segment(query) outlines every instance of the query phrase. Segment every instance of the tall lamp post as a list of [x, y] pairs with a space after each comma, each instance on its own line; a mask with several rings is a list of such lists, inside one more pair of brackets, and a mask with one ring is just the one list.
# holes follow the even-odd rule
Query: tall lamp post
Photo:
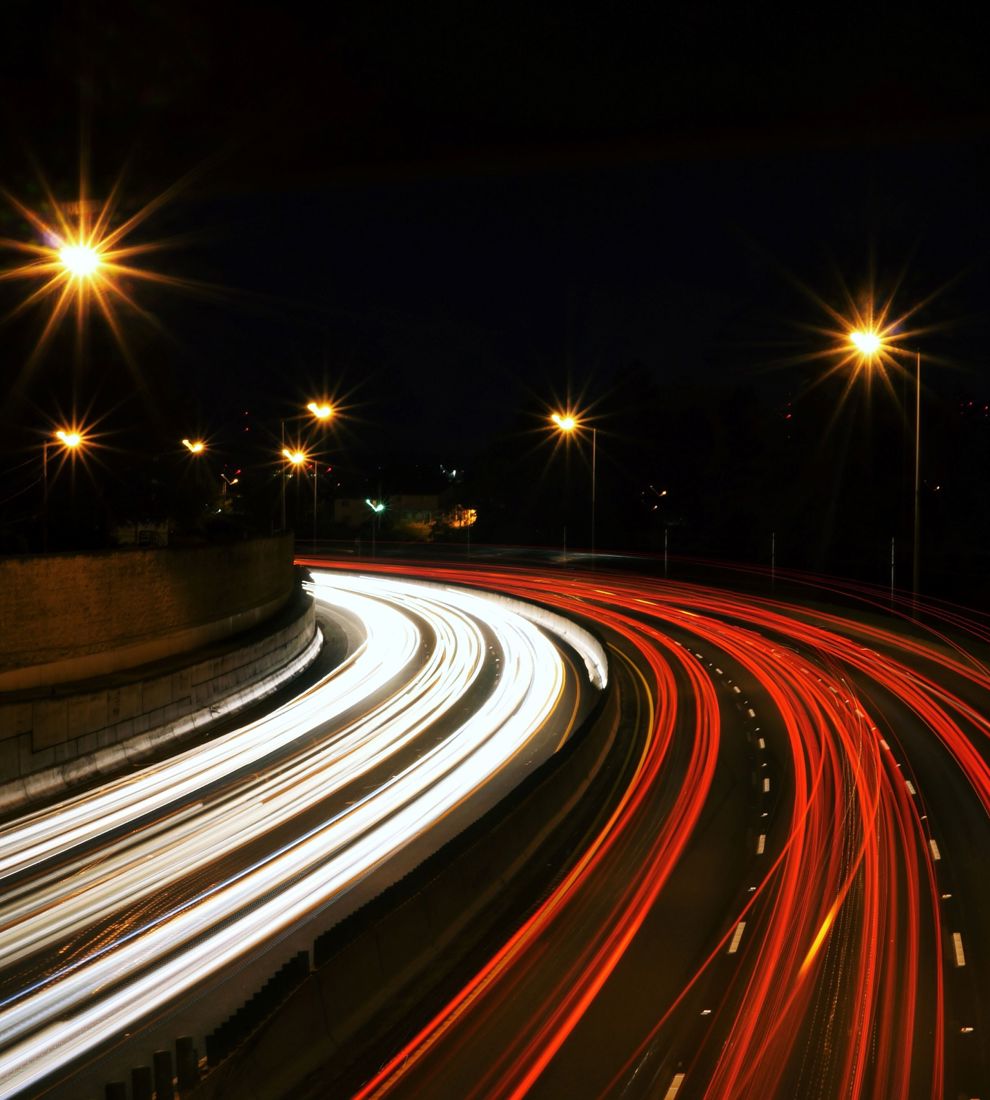
[[[593, 563], [595, 558], [596, 536], [596, 472], [597, 428], [591, 427], [591, 540], [591, 554]], [[551, 415], [551, 420], [564, 436], [568, 436], [582, 428], [581, 420], [572, 413], [555, 413]]]
[[[306, 407], [316, 421], [324, 425], [335, 416], [336, 410], [333, 404], [327, 401], [318, 401], [314, 400], [309, 402]], [[318, 464], [314, 456], [313, 463], [313, 549], [315, 554], [316, 549], [318, 530], [317, 492], [318, 470]]]
[[290, 466], [297, 470], [303, 467], [309, 460], [309, 455], [304, 450], [296, 449], [282, 448], [282, 455], [284, 460], [282, 469], [283, 475], [283, 518], [284, 516], [284, 479], [286, 467]]
[[[912, 581], [912, 598], [916, 606], [920, 585], [920, 532], [921, 528], [920, 511], [921, 500], [920, 483], [921, 372], [921, 361], [920, 350], [915, 350], [915, 402], [914, 457], [913, 523]], [[884, 348], [882, 336], [874, 331], [866, 330], [850, 331], [849, 338], [851, 343], [871, 367]]]
[[49, 448], [54, 445], [61, 446], [67, 452], [72, 454], [84, 444], [85, 436], [81, 431], [74, 429], [58, 429], [53, 433], [55, 441], [46, 439], [43, 443], [43, 552], [47, 553], [48, 549], [49, 517], [48, 494], [49, 481], [48, 476], [48, 456]]

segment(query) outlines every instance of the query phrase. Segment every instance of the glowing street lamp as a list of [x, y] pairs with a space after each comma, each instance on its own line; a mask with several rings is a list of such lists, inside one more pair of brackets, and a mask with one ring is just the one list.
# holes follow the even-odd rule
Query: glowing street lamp
[[565, 414], [553, 413], [551, 419], [562, 432], [569, 433], [574, 431], [578, 426], [578, 421], [573, 415]]
[[100, 265], [101, 260], [99, 252], [89, 244], [81, 243], [65, 244], [58, 252], [59, 260], [72, 278], [85, 279], [93, 275]]
[[79, 432], [75, 430], [67, 430], [59, 429], [54, 433], [62, 445], [69, 450], [74, 450], [82, 445], [83, 441], [83, 435]]
[[[595, 559], [596, 533], [596, 469], [597, 429], [593, 427], [591, 431], [592, 442], [591, 465], [591, 554], [593, 564]], [[578, 431], [582, 426], [580, 418], [570, 412], [560, 413], [554, 412], [550, 419], [564, 436], [568, 436]]]
[[[283, 447], [282, 455], [285, 460], [282, 470], [283, 474], [283, 492], [282, 496], [283, 510], [283, 528], [284, 526], [284, 510], [285, 506], [284, 483], [284, 476], [286, 468], [290, 466], [297, 469], [302, 468], [311, 458], [306, 451], [296, 448]], [[314, 517], [316, 504], [316, 486], [315, 463], [314, 459]]]
[[[336, 410], [332, 402], [312, 400], [305, 406], [315, 419], [324, 425], [336, 415]], [[315, 553], [318, 532], [317, 528], [318, 518], [317, 490], [318, 478], [318, 465], [314, 458], [313, 468], [314, 486], [313, 517], [313, 548]]]
[[204, 441], [200, 440], [191, 440], [187, 438], [183, 438], [182, 443], [189, 451], [192, 455], [198, 455], [202, 453], [206, 450], [206, 445]]
[[[913, 544], [912, 561], [912, 590], [913, 600], [916, 605], [919, 590], [920, 578], [920, 421], [921, 399], [921, 367], [920, 350], [915, 351], [916, 364], [915, 379], [916, 384], [915, 401], [914, 470]], [[872, 367], [881, 354], [887, 349], [882, 335], [870, 329], [850, 331], [848, 340], [870, 366]]]
[[48, 506], [48, 456], [49, 448], [56, 445], [61, 446], [71, 456], [85, 444], [85, 434], [77, 428], [57, 429], [53, 434], [57, 444], [52, 440], [46, 439], [42, 445], [43, 468], [43, 552], [47, 552], [48, 546], [49, 511]]
[[849, 333], [850, 341], [860, 354], [866, 358], [871, 359], [878, 354], [883, 346], [883, 342], [878, 333], [868, 330], [863, 331], [857, 330]]

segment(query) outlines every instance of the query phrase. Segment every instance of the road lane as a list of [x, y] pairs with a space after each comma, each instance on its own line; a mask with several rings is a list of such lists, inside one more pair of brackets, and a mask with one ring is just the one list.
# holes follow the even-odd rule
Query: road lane
[[495, 778], [503, 788], [553, 750], [567, 733], [555, 718], [561, 700], [569, 721], [576, 713], [559, 644], [516, 610], [479, 594], [376, 577], [315, 576], [313, 595], [363, 623], [367, 638], [339, 668], [272, 715], [129, 776], [8, 825], [2, 832], [0, 933], [0, 1083], [6, 1092], [29, 1088], [263, 944], [318, 912], [442, 821], [448, 830], [475, 813], [474, 800]]
[[[880, 619], [871, 607], [860, 617], [712, 589], [620, 575], [584, 575], [543, 569], [408, 567], [411, 573], [462, 580], [533, 598], [595, 620], [644, 672], [652, 717], [644, 719], [644, 757], [627, 793], [624, 809], [586, 841], [586, 854], [523, 927], [512, 932], [496, 969], [486, 969], [415, 1035], [356, 1095], [505, 1096], [656, 1096], [676, 1087], [678, 1097], [939, 1097], [979, 1094], [987, 1078], [986, 879], [976, 855], [990, 841], [988, 752], [990, 681], [982, 655], [987, 628], [954, 612], [931, 629]], [[747, 850], [721, 884], [698, 882], [698, 852], [714, 862], [719, 846], [738, 852], [738, 836], [708, 829], [721, 763], [741, 738], [750, 756], [747, 775], [728, 796], [735, 806], [748, 799]], [[694, 884], [693, 922], [705, 933], [676, 939], [670, 933]], [[969, 838], [942, 844], [944, 821]]]

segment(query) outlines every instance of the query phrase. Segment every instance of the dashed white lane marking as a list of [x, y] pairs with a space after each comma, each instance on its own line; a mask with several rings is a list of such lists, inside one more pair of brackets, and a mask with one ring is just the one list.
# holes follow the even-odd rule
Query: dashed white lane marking
[[763, 737], [758, 738], [758, 748], [762, 750], [765, 749], [765, 741]]
[[734, 685], [733, 688], [734, 693], [739, 694], [741, 694], [741, 689], [738, 685]]
[[965, 967], [966, 963], [961, 934], [955, 931], [952, 935], [954, 955], [955, 957], [955, 965], [959, 968]]
[[766, 793], [770, 791], [770, 781], [769, 777], [765, 777], [763, 781], [763, 792]]
[[674, 1076], [666, 1094], [663, 1100], [674, 1100], [685, 1078], [685, 1073], [677, 1073]]
[[722, 676], [724, 671], [720, 668], [716, 667], [715, 671], [717, 675]]
[[941, 857], [939, 848], [934, 838], [930, 838], [929, 842], [933, 861], [939, 861]]
[[766, 840], [766, 834], [760, 834], [758, 838], [756, 850], [756, 854], [760, 855], [764, 853]]
[[735, 928], [727, 953], [732, 954], [737, 953], [743, 933], [746, 925], [746, 921], [740, 921]]
[[755, 710], [752, 708], [747, 708], [747, 716], [751, 718], [755, 718], [756, 716]]
[[905, 784], [909, 794], [913, 796], [917, 793], [915, 788], [910, 780], [905, 780]]

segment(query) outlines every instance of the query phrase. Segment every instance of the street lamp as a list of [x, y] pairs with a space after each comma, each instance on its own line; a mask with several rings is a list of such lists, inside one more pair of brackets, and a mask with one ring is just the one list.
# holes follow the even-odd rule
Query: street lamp
[[99, 252], [89, 244], [81, 243], [63, 245], [59, 252], [59, 259], [70, 276], [80, 279], [87, 278], [93, 274], [100, 265], [101, 261]]
[[[914, 444], [914, 490], [913, 523], [912, 585], [913, 602], [916, 606], [920, 583], [920, 451], [921, 365], [920, 350], [915, 350], [915, 421]], [[850, 331], [849, 339], [856, 350], [861, 354], [868, 365], [872, 366], [881, 353], [885, 350], [883, 335], [869, 329]]]
[[[48, 455], [49, 447], [55, 445], [52, 440], [46, 439], [43, 443], [43, 553], [48, 551]], [[57, 429], [53, 434], [58, 446], [62, 446], [67, 453], [72, 454], [85, 443], [85, 434], [76, 428]]]
[[[596, 469], [597, 429], [592, 426], [591, 431], [592, 444], [591, 459], [591, 554], [593, 564], [595, 559], [596, 531]], [[579, 430], [582, 426], [581, 419], [572, 413], [556, 413], [551, 414], [551, 420], [562, 434], [566, 437]]]
[[200, 440], [191, 440], [187, 438], [182, 438], [182, 444], [194, 455], [198, 455], [202, 453], [206, 450], [206, 445], [204, 441]]
[[[307, 452], [298, 448], [292, 449], [283, 447], [282, 451], [282, 455], [285, 460], [283, 467], [283, 528], [284, 526], [284, 510], [285, 506], [284, 489], [284, 474], [287, 466], [291, 466], [297, 470], [304, 466], [309, 460], [309, 456]], [[315, 506], [315, 489], [316, 485], [314, 476], [314, 508]]]
[[[335, 416], [336, 410], [332, 402], [312, 400], [308, 402], [306, 408], [317, 421], [324, 424]], [[317, 540], [318, 509], [317, 500], [318, 465], [314, 457], [313, 467], [314, 487], [313, 520], [313, 549], [315, 554]]]
[[369, 498], [365, 498], [365, 502], [372, 512], [372, 558], [376, 558], [376, 531], [380, 516], [384, 511], [386, 506], [383, 500], [373, 501]]
[[883, 345], [881, 337], [877, 333], [870, 331], [857, 331], [850, 332], [850, 340], [854, 347], [865, 357], [871, 358], [879, 352]]

